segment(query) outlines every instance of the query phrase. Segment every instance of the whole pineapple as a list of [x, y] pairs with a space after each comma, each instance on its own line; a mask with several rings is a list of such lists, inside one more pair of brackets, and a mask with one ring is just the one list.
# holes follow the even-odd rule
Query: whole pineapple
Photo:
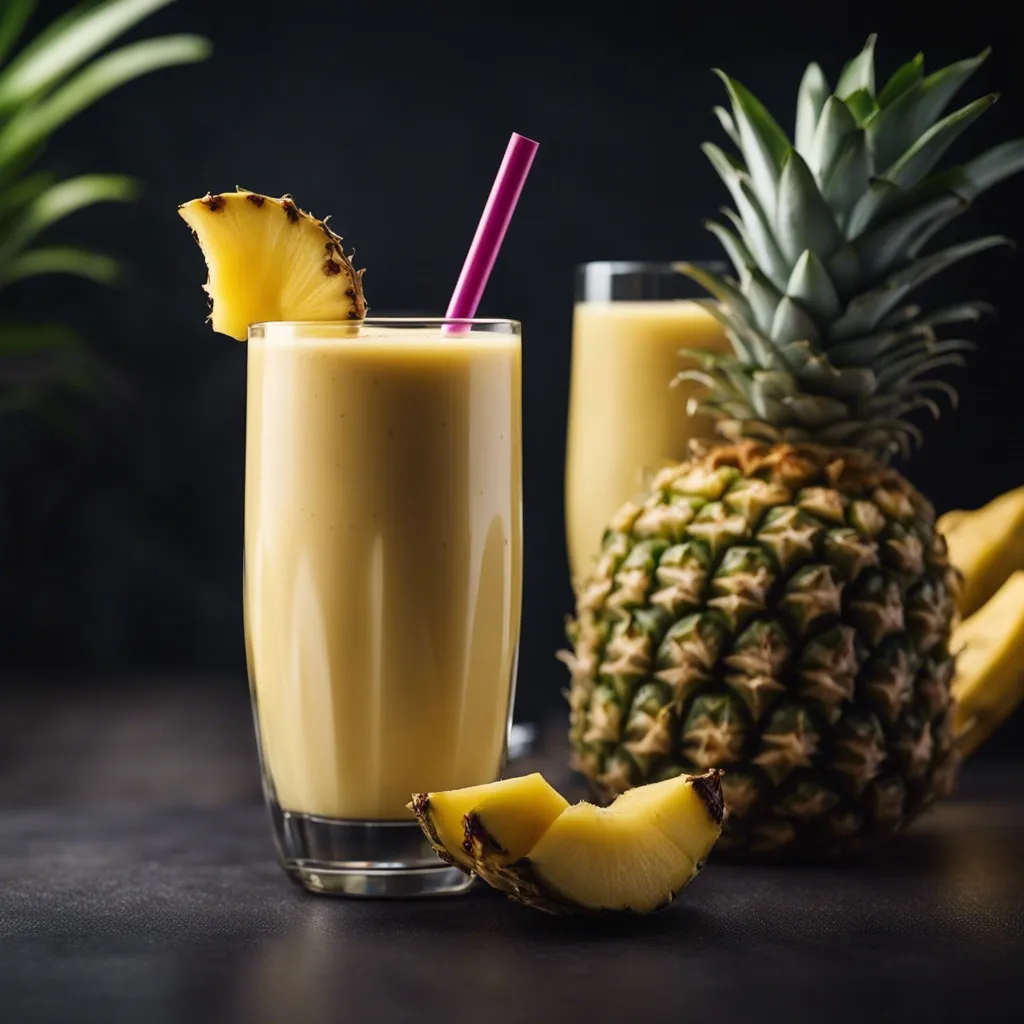
[[709, 223], [735, 267], [735, 278], [719, 278], [692, 266], [681, 267], [716, 297], [705, 304], [726, 328], [734, 353], [702, 356], [702, 369], [685, 373], [709, 386], [702, 408], [716, 417], [724, 441], [657, 475], [646, 500], [628, 504], [614, 517], [591, 575], [578, 589], [576, 617], [570, 621], [571, 733], [576, 765], [607, 798], [636, 784], [720, 766], [729, 814], [721, 845], [754, 855], [829, 854], [859, 848], [901, 827], [953, 784], [958, 762], [950, 694], [954, 660], [949, 643], [958, 585], [930, 504], [888, 461], [920, 441], [920, 429], [906, 417], [921, 408], [937, 413], [934, 395], [956, 396], [932, 371], [962, 362], [967, 341], [939, 338], [936, 329], [977, 319], [984, 309], [973, 302], [927, 311], [905, 301], [915, 287], [961, 259], [1006, 241], [992, 236], [926, 252], [927, 243], [984, 189], [1024, 167], [1024, 140], [1007, 143], [953, 170], [934, 170], [947, 148], [994, 100], [990, 95], [943, 117], [943, 111], [986, 54], [925, 75], [920, 55], [900, 68], [879, 92], [874, 86], [873, 36], [830, 91], [820, 67], [810, 64], [800, 86], [793, 144], [750, 91], [723, 74], [732, 109], [715, 111], [742, 158], [710, 145], [703, 147], [736, 203], [728, 224]]

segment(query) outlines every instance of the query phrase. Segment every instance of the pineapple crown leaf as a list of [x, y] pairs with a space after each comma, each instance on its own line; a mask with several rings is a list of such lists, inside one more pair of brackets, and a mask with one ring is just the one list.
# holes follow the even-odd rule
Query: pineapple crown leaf
[[687, 263], [678, 266], [713, 296], [702, 304], [722, 323], [734, 349], [732, 356], [704, 354], [696, 378], [712, 388], [702, 407], [718, 418], [725, 435], [859, 445], [882, 459], [920, 443], [921, 431], [905, 417], [919, 410], [939, 411], [933, 395], [956, 401], [952, 386], [927, 374], [962, 364], [971, 344], [963, 339], [938, 339], [935, 328], [976, 320], [991, 311], [982, 303], [962, 303], [932, 312], [907, 303], [908, 297], [935, 275], [978, 253], [1010, 242], [1000, 235], [978, 238], [933, 251], [929, 243], [984, 191], [1024, 168], [1024, 138], [1002, 143], [956, 167], [939, 168], [950, 147], [999, 98], [993, 92], [946, 113], [953, 98], [989, 55], [989, 51], [926, 74], [921, 53], [899, 67], [877, 92], [873, 34], [840, 74], [833, 91], [819, 64], [808, 64], [798, 89], [793, 142], [750, 89], [720, 70], [730, 108], [715, 107], [715, 116], [738, 152], [736, 156], [709, 142], [701, 147], [733, 199], [722, 220], [705, 222], [728, 255], [735, 277], [727, 277]]
[[838, 80], [835, 93], [840, 99], [845, 99], [851, 95], [861, 91], [866, 91], [873, 96], [875, 91], [874, 50], [878, 34], [872, 33], [868, 38], [862, 51], [843, 68]]

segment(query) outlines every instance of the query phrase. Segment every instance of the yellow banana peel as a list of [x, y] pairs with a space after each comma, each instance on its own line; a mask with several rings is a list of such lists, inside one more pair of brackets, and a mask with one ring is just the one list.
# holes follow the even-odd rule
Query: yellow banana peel
[[965, 755], [973, 752], [1014, 710], [1024, 698], [1024, 570], [1019, 569], [1009, 576], [994, 595], [982, 607], [959, 624], [951, 638], [951, 648], [957, 655], [957, 673], [952, 689], [956, 704], [955, 730], [959, 747]]
[[999, 496], [981, 508], [973, 511], [956, 510], [948, 512], [938, 519], [938, 528], [946, 539], [951, 563], [963, 574], [964, 580], [957, 606], [962, 616], [970, 616], [977, 612], [1000, 588], [1015, 571], [1024, 569], [1024, 485]]

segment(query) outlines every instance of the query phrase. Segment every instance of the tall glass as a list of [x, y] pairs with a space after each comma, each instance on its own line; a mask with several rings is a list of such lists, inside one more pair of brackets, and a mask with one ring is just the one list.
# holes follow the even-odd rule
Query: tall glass
[[[672, 263], [592, 262], [577, 267], [566, 469], [566, 524], [570, 567], [575, 583], [585, 576], [600, 548], [603, 532], [618, 509], [643, 490], [647, 479], [665, 463], [686, 457], [690, 438], [711, 436], [713, 427], [706, 417], [687, 415], [687, 401], [701, 390], [690, 381], [673, 388], [669, 386], [680, 371], [695, 363], [685, 358], [685, 349], [728, 350], [728, 343], [718, 322], [693, 299], [707, 295]], [[701, 264], [720, 273], [724, 268], [716, 264]]]
[[329, 893], [400, 896], [459, 891], [469, 884], [467, 876], [437, 860], [405, 806], [413, 793], [494, 782], [502, 771], [514, 689], [521, 602], [521, 398], [520, 325], [513, 321], [391, 318], [348, 323], [264, 323], [249, 329], [244, 588], [248, 666], [264, 784], [282, 867], [310, 890]]

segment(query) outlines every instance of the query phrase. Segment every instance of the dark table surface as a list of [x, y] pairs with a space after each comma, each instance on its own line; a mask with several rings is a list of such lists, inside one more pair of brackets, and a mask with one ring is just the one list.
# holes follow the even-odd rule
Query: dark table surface
[[[38, 1021], [241, 1022], [542, 1022], [827, 1021], [1024, 1020], [1024, 985], [1019, 981], [1024, 945], [1024, 763], [983, 757], [967, 765], [958, 796], [935, 810], [874, 860], [850, 867], [760, 868], [712, 864], [669, 910], [652, 918], [623, 923], [553, 919], [517, 906], [482, 888], [463, 897], [414, 902], [349, 901], [308, 895], [286, 880], [271, 858], [268, 828], [255, 794], [244, 703], [235, 695], [225, 702], [201, 687], [184, 696], [169, 689], [159, 697], [92, 699], [75, 707], [49, 700], [14, 708], [0, 730], [0, 1020], [7, 1024]], [[517, 770], [545, 769], [558, 784], [568, 783], [558, 729]]]

